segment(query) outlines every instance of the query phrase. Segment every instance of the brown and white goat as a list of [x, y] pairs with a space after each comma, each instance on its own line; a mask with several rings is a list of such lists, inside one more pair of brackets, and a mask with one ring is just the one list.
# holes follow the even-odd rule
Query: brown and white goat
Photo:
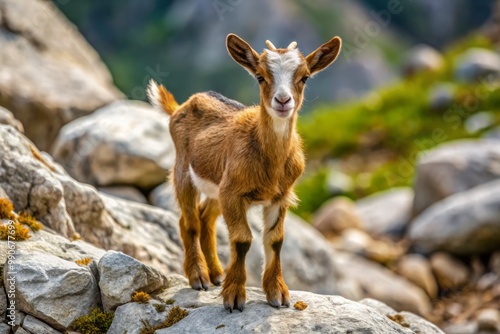
[[[246, 298], [245, 286], [246, 280], [245, 257], [251, 245], [252, 235], [246, 216], [248, 208], [253, 205], [263, 205], [263, 241], [265, 253], [265, 260], [262, 284], [270, 305], [275, 307], [290, 306], [289, 291], [282, 277], [280, 253], [284, 237], [284, 220], [288, 207], [297, 201], [292, 187], [304, 168], [304, 157], [300, 138], [296, 130], [298, 112], [301, 107], [306, 79], [324, 69], [336, 59], [341, 47], [341, 39], [336, 36], [306, 57], [300, 53], [294, 41], [286, 49], [276, 48], [271, 42], [265, 41], [268, 47], [260, 55], [238, 36], [231, 34], [227, 36], [227, 49], [232, 58], [256, 78], [260, 86], [260, 106], [246, 107], [215, 92], [196, 93], [180, 106], [166, 89], [151, 81], [147, 92], [151, 103], [171, 115], [170, 128], [176, 151], [176, 159], [172, 174], [175, 192], [181, 210], [180, 227], [185, 253], [184, 270], [193, 289], [207, 290], [210, 280], [215, 286], [223, 283], [222, 294], [225, 308], [232, 312], [234, 308], [243, 311]], [[231, 259], [223, 279], [224, 271], [217, 255], [215, 223], [221, 212], [228, 227], [231, 250]], [[200, 205], [200, 194], [204, 194], [206, 198]]]

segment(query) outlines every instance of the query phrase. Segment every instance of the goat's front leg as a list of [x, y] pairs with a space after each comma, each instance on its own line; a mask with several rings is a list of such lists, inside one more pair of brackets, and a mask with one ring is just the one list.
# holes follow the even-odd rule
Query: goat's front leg
[[251, 244], [252, 238], [252, 234], [246, 218], [247, 204], [243, 198], [228, 193], [220, 195], [220, 202], [223, 216], [228, 227], [231, 251], [231, 259], [226, 271], [226, 275], [224, 280], [221, 294], [223, 298], [224, 307], [231, 312], [235, 309], [242, 311], [245, 306], [246, 296], [245, 285], [246, 281], [245, 258]]
[[287, 206], [278, 203], [274, 203], [264, 208], [264, 218], [263, 241], [265, 253], [265, 259], [264, 272], [262, 282], [263, 289], [266, 294], [267, 301], [271, 306], [279, 308], [280, 306], [289, 307], [290, 303], [289, 291], [287, 286], [284, 281], [282, 274], [280, 258], [280, 254], [284, 237], [284, 220], [287, 210]]

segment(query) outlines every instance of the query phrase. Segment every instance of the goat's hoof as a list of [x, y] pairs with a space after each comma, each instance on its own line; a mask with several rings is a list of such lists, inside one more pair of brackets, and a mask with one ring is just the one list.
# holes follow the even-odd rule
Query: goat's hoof
[[210, 275], [210, 280], [214, 286], [220, 286], [222, 283], [223, 279], [223, 275], [221, 274], [217, 274], [215, 275]]
[[190, 279], [190, 284], [193, 289], [198, 290], [207, 291], [209, 287], [209, 283], [207, 279], [206, 279], [201, 276], [199, 276], [195, 278], [191, 280]]
[[271, 291], [266, 291], [266, 298], [270, 306], [277, 308], [286, 307], [290, 307], [290, 299], [288, 289], [286, 285], [279, 288], [277, 288]]
[[222, 292], [224, 308], [232, 313], [232, 311], [236, 309], [243, 313], [244, 307], [245, 309], [246, 294], [244, 286], [242, 287], [229, 287], [224, 288]]

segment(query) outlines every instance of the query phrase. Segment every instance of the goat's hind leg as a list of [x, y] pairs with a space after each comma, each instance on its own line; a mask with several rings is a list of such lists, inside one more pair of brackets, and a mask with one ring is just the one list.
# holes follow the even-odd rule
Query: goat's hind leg
[[207, 263], [211, 282], [215, 285], [221, 285], [224, 271], [219, 259], [217, 252], [216, 227], [216, 221], [220, 213], [220, 206], [218, 200], [209, 198], [207, 198], [202, 204], [200, 208], [201, 232], [200, 240], [201, 242], [201, 247]]
[[194, 187], [188, 173], [174, 173], [174, 183], [177, 197], [181, 211], [180, 226], [181, 236], [184, 248], [184, 270], [187, 277], [192, 288], [198, 290], [207, 290], [209, 286], [209, 275], [207, 265], [200, 242], [201, 225], [198, 206], [199, 198], [199, 192]]

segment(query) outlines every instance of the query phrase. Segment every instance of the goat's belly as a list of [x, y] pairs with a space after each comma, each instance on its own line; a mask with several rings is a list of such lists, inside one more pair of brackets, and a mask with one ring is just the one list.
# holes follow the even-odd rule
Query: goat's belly
[[216, 199], [218, 199], [219, 191], [219, 186], [211, 181], [202, 178], [195, 173], [193, 169], [190, 164], [189, 168], [189, 172], [193, 183], [196, 188], [202, 193], [209, 198]]

